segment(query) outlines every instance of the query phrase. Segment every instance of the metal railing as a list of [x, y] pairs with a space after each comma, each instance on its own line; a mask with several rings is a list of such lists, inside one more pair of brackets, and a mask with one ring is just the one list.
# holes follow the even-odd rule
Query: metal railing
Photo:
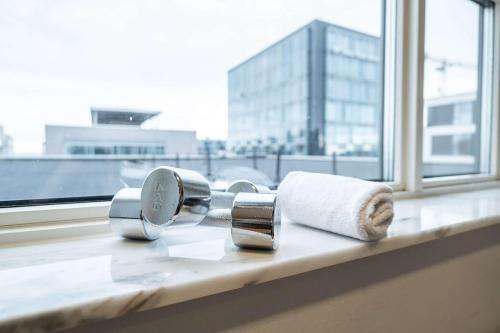
[[[349, 176], [372, 180], [381, 180], [379, 159], [372, 157], [320, 156], [284, 155], [280, 153], [273, 155], [260, 155], [255, 152], [246, 156], [216, 156], [212, 154], [198, 155], [188, 155], [136, 156], [129, 155], [113, 156], [78, 156], [74, 155], [21, 157], [13, 156], [0, 157], [0, 206], [6, 206], [56, 202], [107, 200], [120, 188], [141, 186], [143, 180], [147, 173], [154, 168], [162, 165], [195, 170], [203, 174], [217, 187], [236, 179], [244, 178], [271, 186], [276, 186], [288, 172], [299, 170]], [[427, 170], [445, 170], [450, 173], [459, 174], [470, 173], [474, 165], [426, 164]]]

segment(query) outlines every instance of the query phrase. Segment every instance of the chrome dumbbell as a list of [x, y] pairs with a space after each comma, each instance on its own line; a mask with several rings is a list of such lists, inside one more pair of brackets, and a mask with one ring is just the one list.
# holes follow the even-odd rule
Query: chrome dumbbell
[[215, 224], [219, 226], [230, 226], [233, 240], [237, 246], [271, 249], [277, 249], [279, 240], [280, 220], [280, 211], [276, 201], [276, 195], [270, 193], [268, 188], [245, 181], [238, 181], [230, 185], [226, 192], [210, 191], [208, 181], [200, 174], [194, 171], [167, 167], [161, 167], [152, 171], [146, 178], [142, 188], [126, 188], [121, 190], [114, 196], [111, 206], [109, 215], [112, 228], [119, 235], [128, 238], [154, 240], [160, 237], [161, 233], [167, 228], [178, 226], [189, 226], [201, 223], [211, 225]]

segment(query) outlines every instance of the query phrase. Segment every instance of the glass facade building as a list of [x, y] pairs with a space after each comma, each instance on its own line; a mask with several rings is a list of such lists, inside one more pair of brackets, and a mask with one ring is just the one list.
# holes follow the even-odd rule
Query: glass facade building
[[286, 154], [323, 155], [334, 153], [352, 156], [379, 156], [380, 135], [382, 114], [381, 104], [382, 72], [380, 38], [320, 21], [315, 20], [232, 69], [228, 74], [229, 121], [228, 150], [242, 154], [256, 149], [260, 152], [274, 153], [280, 149]]

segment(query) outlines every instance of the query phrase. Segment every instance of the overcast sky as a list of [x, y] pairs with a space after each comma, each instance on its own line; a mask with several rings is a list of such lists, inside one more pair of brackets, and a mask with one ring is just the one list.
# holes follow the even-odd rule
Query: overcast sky
[[[110, 106], [162, 110], [163, 114], [148, 126], [156, 128], [196, 130], [199, 138], [227, 138], [227, 70], [284, 36], [316, 18], [380, 36], [381, 5], [375, 0], [169, 0], [0, 0], [0, 124], [14, 139], [15, 153], [41, 153], [44, 139], [44, 124], [90, 126], [90, 106]], [[463, 0], [429, 0], [434, 9], [428, 20], [446, 27], [427, 37], [428, 47], [433, 48], [435, 57], [449, 57], [453, 60], [475, 65], [477, 60], [474, 50], [468, 51], [462, 46], [477, 43], [477, 21], [474, 29], [472, 7]], [[461, 77], [474, 76], [474, 71], [454, 68], [447, 74]], [[457, 12], [451, 25], [444, 22], [451, 9]], [[457, 81], [469, 82], [457, 90], [471, 90], [471, 79]], [[443, 40], [442, 33], [451, 35]], [[431, 66], [428, 70], [439, 74]], [[460, 47], [460, 53], [452, 49]], [[449, 74], [454, 70], [460, 74]], [[435, 84], [440, 77], [436, 74]]]

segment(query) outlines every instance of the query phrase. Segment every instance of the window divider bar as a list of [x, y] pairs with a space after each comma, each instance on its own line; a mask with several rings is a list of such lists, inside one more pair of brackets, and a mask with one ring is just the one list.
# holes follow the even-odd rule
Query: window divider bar
[[383, 113], [382, 118], [383, 130], [380, 135], [383, 140], [384, 151], [381, 155], [383, 160], [383, 180], [391, 180], [396, 184], [401, 184], [400, 161], [400, 155], [401, 121], [400, 112], [395, 112], [400, 109], [400, 99], [394, 97], [400, 95], [400, 79], [401, 75], [400, 46], [402, 42], [401, 35], [402, 18], [400, 14], [400, 9], [396, 0], [384, 0], [385, 11], [384, 24], [384, 49], [385, 51], [383, 72], [384, 70], [383, 99]]
[[497, 161], [500, 156], [500, 38], [500, 4], [497, 3], [494, 7], [493, 16], [493, 41], [492, 49], [493, 53], [492, 58], [493, 71], [492, 76], [492, 88], [491, 86], [492, 96], [491, 102], [492, 104], [492, 126], [491, 131], [492, 135], [491, 142], [491, 173], [495, 175], [496, 179], [500, 179], [500, 163]]
[[[390, 78], [387, 82], [391, 85], [385, 89], [385, 94], [389, 94], [385, 100], [390, 102], [384, 105], [386, 115], [386, 119], [393, 122], [388, 124], [387, 128], [392, 130], [392, 137], [387, 139], [393, 140], [392, 151], [393, 158], [392, 173], [394, 184], [391, 185], [395, 191], [401, 191], [405, 190], [404, 167], [404, 153], [407, 149], [404, 149], [403, 126], [403, 75], [404, 63], [403, 59], [404, 51], [404, 38], [403, 34], [405, 21], [404, 13], [405, 3], [396, 0], [388, 2], [387, 10], [391, 9], [392, 13], [394, 28], [387, 31], [393, 34], [391, 47], [395, 48], [390, 53], [393, 57], [393, 62], [389, 60], [389, 64], [386, 68], [386, 77]], [[393, 73], [388, 73], [393, 70]]]
[[406, 191], [419, 192], [422, 190], [422, 171], [423, 95], [424, 61], [425, 31], [425, 0], [410, 0], [402, 2], [404, 19], [403, 26], [402, 61], [403, 61], [402, 82], [402, 115], [403, 121], [402, 131], [401, 158], [402, 176]]

